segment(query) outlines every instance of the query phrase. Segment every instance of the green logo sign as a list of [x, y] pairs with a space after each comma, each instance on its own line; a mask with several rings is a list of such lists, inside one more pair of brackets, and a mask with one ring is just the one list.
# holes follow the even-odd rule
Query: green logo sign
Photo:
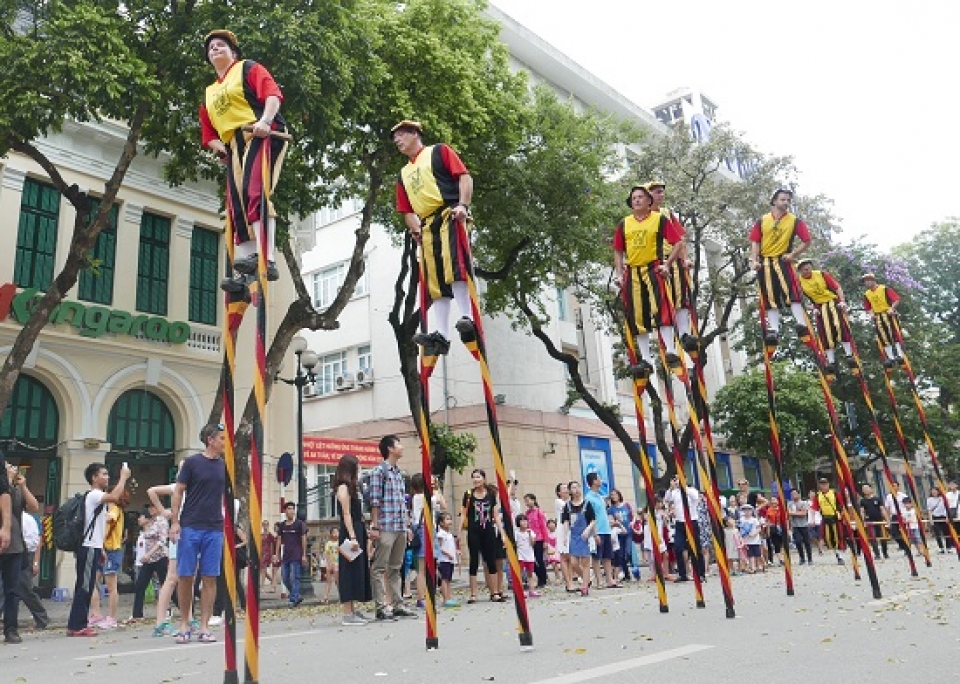
[[[142, 336], [149, 340], [168, 342], [172, 344], [182, 344], [190, 338], [190, 327], [188, 323], [180, 321], [170, 323], [162, 317], [145, 315], [135, 315], [119, 310], [112, 310], [102, 306], [86, 306], [78, 302], [63, 301], [53, 309], [48, 319], [53, 325], [68, 323], [78, 329], [80, 335], [91, 338], [97, 338], [107, 332], [119, 335]], [[4, 320], [12, 314], [13, 319], [24, 325], [45, 293], [34, 288], [29, 288], [17, 293], [15, 284], [7, 283], [0, 287], [0, 320]]]

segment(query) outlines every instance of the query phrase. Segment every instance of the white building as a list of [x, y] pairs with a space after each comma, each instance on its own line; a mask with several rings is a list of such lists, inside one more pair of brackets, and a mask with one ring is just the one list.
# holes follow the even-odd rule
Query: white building
[[[505, 461], [520, 481], [520, 493], [534, 492], [542, 503], [551, 501], [556, 482], [581, 479], [589, 467], [607, 471], [607, 479], [631, 501], [639, 500], [642, 487], [618, 439], [585, 407], [577, 403], [568, 411], [560, 411], [568, 392], [564, 366], [548, 357], [538, 340], [511, 329], [509, 320], [486, 317], [484, 321]], [[304, 334], [319, 358], [317, 390], [311, 390], [304, 409], [305, 431], [313, 436], [377, 440], [385, 434], [398, 433], [406, 447], [405, 467], [410, 473], [420, 468], [419, 442], [410, 416], [393, 331], [386, 319], [393, 304], [395, 279], [399, 271], [401, 253], [383, 227], [374, 225], [366, 253], [367, 269], [354, 297], [341, 316], [338, 331]], [[532, 84], [547, 84], [576, 104], [593, 106], [660, 132], [667, 130], [652, 114], [632, 102], [492, 6], [486, 12], [501, 24], [501, 38], [510, 50], [512, 67], [528, 71]], [[543, 293], [551, 319], [549, 332], [557, 346], [580, 357], [583, 376], [600, 402], [619, 402], [627, 429], [637, 434], [630, 384], [614, 380], [613, 340], [595, 326], [591, 312], [568, 291], [558, 290]], [[491, 450], [478, 365], [457, 341], [434, 373], [430, 390], [432, 420], [449, 423], [456, 431], [472, 431], [480, 441], [476, 463], [492, 477]], [[319, 213], [316, 223], [316, 247], [303, 255], [302, 272], [319, 308], [333, 300], [345, 274], [361, 205], [348, 203], [339, 211]], [[729, 487], [742, 472], [757, 485], [769, 485], [769, 475], [756, 459], [742, 460], [720, 453], [720, 485]], [[724, 361], [707, 365], [710, 395], [744, 364], [723, 341], [710, 351], [712, 358]], [[321, 493], [335, 461], [313, 466], [309, 484], [321, 483]], [[452, 475], [452, 489], [460, 494], [470, 475]], [[329, 514], [329, 506], [312, 504], [310, 518]], [[357, 383], [353, 374], [363, 370], [366, 382]], [[654, 433], [648, 421], [648, 437]]]

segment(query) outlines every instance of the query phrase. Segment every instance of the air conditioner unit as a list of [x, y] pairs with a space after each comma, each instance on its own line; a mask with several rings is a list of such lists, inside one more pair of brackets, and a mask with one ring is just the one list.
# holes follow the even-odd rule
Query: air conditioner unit
[[355, 387], [356, 383], [354, 375], [350, 373], [346, 373], [335, 378], [335, 387], [337, 391], [344, 391], [353, 389]]
[[373, 385], [374, 377], [374, 373], [372, 368], [360, 369], [356, 374], [356, 381], [359, 386], [364, 387], [369, 387]]
[[302, 391], [302, 396], [305, 398], [309, 398], [318, 396], [319, 392], [317, 386], [312, 383], [303, 386]]

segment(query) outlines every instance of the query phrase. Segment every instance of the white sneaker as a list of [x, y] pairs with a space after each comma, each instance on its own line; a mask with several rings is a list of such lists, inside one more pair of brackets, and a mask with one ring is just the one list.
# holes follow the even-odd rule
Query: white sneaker
[[210, 626], [220, 626], [224, 619], [220, 616], [212, 616], [207, 624]]
[[342, 617], [341, 624], [344, 626], [362, 626], [368, 624], [366, 620], [354, 613], [355, 614], [346, 615]]

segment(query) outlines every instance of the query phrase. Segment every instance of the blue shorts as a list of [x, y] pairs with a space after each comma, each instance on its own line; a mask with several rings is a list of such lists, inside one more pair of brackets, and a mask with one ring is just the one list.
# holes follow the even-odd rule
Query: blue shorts
[[216, 577], [220, 575], [223, 550], [223, 530], [200, 530], [183, 526], [177, 549], [177, 572], [180, 577], [192, 577], [196, 575], [198, 568], [201, 576], [206, 577]]
[[599, 534], [599, 540], [596, 552], [592, 554], [595, 559], [602, 560], [607, 560], [612, 559], [613, 555], [612, 540], [612, 534]]
[[122, 564], [124, 552], [122, 548], [121, 549], [111, 550], [105, 550], [106, 560], [103, 567], [102, 572], [103, 575], [115, 575], [119, 574]]

